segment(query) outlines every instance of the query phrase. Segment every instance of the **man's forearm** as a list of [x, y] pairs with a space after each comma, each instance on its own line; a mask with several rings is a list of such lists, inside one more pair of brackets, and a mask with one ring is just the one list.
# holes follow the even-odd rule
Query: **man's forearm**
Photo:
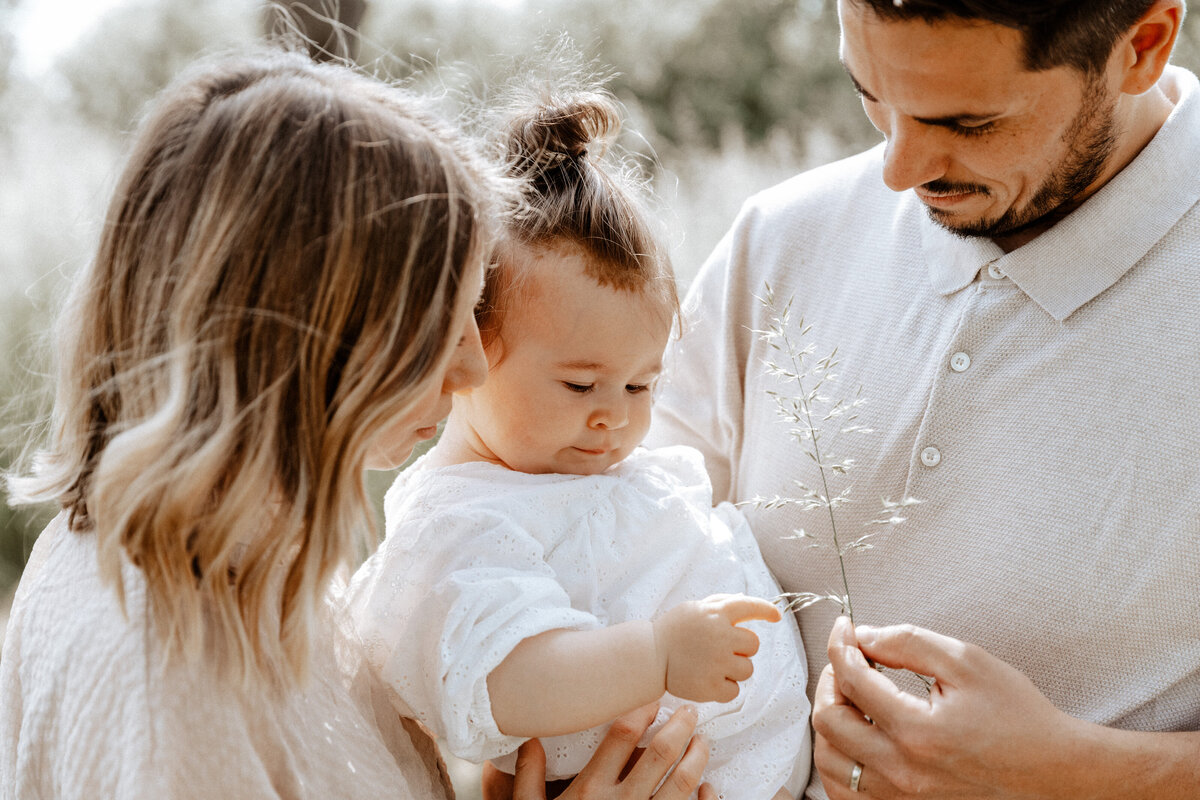
[[1068, 746], [1073, 769], [1053, 782], [1059, 784], [1059, 793], [1046, 795], [1051, 797], [1126, 800], [1130, 798], [1153, 798], [1157, 800], [1200, 800], [1200, 732], [1169, 733], [1124, 731], [1081, 722], [1077, 739]]

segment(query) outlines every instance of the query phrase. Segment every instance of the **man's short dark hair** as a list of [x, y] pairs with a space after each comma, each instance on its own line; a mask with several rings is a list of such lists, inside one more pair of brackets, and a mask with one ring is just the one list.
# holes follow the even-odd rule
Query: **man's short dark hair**
[[1030, 70], [1042, 70], [1060, 66], [1072, 67], [1092, 76], [1103, 69], [1119, 37], [1125, 33], [1149, 10], [1155, 0], [849, 0], [855, 4], [870, 8], [881, 18], [887, 20], [918, 19], [931, 22], [955, 18], [986, 21], [1019, 30], [1024, 34], [1026, 65]]

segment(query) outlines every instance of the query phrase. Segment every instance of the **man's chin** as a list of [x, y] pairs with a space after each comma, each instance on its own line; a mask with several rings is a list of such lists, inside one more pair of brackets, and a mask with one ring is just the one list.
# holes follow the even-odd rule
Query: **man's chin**
[[1024, 237], [1031, 238], [1047, 230], [1071, 212], [1073, 206], [1061, 205], [1051, 211], [1038, 215], [1028, 215], [1029, 219], [1015, 218], [1010, 214], [999, 218], [981, 219], [967, 219], [962, 216], [926, 206], [930, 217], [935, 223], [959, 237], [971, 239], [983, 238], [995, 240], [1009, 240]]
[[933, 222], [951, 233], [964, 238], [991, 238], [1003, 234], [999, 220], [977, 219], [964, 218], [962, 215], [931, 207], [926, 205], [926, 211]]

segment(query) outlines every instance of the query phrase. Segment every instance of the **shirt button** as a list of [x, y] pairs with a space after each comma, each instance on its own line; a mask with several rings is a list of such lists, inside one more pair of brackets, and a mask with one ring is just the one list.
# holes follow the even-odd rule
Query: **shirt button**
[[962, 372], [969, 368], [971, 364], [971, 360], [968, 354], [964, 352], [957, 352], [951, 357], [950, 362], [951, 369], [956, 372]]
[[935, 447], [930, 446], [925, 448], [921, 451], [920, 457], [923, 464], [928, 467], [936, 467], [940, 462], [942, 457], [940, 451]]
[[1003, 271], [993, 263], [988, 265], [987, 270], [989, 276], [993, 279], [998, 280], [1002, 279], [1006, 276]]

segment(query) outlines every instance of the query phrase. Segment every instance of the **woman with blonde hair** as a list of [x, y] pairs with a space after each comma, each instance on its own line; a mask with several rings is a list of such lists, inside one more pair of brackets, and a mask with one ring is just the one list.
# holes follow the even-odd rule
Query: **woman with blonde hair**
[[[362, 482], [363, 469], [397, 466], [446, 414], [452, 392], [482, 382], [485, 363], [473, 314], [506, 188], [498, 174], [412, 96], [343, 67], [313, 64], [297, 54], [268, 53], [211, 60], [191, 70], [164, 93], [144, 123], [109, 208], [97, 255], [75, 284], [60, 321], [58, 377], [52, 436], [32, 475], [9, 479], [18, 502], [55, 501], [62, 511], [40, 536], [18, 589], [0, 662], [0, 797], [311, 798], [445, 797], [452, 794], [428, 733], [393, 710], [360, 661], [360, 647], [341, 613], [335, 577], [369, 538], [371, 512]], [[648, 797], [685, 745], [684, 767], [657, 797], [683, 797], [694, 789], [705, 755], [688, 741], [692, 722], [683, 716], [631, 779], [617, 783], [623, 744], [615, 740], [590, 780]]]

